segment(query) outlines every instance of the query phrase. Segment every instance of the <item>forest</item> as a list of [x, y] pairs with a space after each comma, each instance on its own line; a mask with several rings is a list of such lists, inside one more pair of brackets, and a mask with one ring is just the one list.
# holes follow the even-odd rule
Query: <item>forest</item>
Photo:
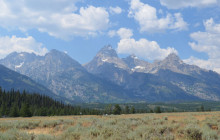
[[63, 102], [53, 100], [53, 99], [47, 96], [38, 94], [36, 93], [30, 94], [25, 91], [22, 92], [18, 91], [10, 90], [12, 91], [8, 91], [2, 90], [0, 87], [0, 116], [3, 117], [21, 117], [42, 116], [50, 116], [71, 115], [96, 115], [100, 114], [100, 110], [82, 108], [78, 106], [74, 106], [62, 103]]

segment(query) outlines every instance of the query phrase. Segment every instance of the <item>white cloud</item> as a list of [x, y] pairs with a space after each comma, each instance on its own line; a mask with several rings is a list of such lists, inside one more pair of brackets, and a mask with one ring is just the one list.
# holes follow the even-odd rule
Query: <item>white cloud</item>
[[117, 35], [116, 31], [114, 30], [110, 30], [108, 33], [109, 38], [110, 37], [113, 37]]
[[33, 37], [29, 36], [25, 38], [15, 37], [17, 36], [8, 37], [10, 36], [6, 36], [4, 37], [0, 37], [0, 58], [4, 58], [6, 56], [10, 53], [15, 52], [13, 51], [20, 52], [25, 52], [34, 53], [38, 55], [44, 55], [49, 51], [40, 43], [36, 42], [36, 41]]
[[117, 32], [116, 30], [115, 32], [121, 39], [119, 43], [118, 42], [117, 52], [121, 54], [134, 54], [139, 57], [150, 60], [155, 60], [155, 59], [159, 60], [163, 59], [169, 55], [171, 53], [177, 53], [177, 51], [173, 48], [169, 47], [166, 49], [160, 48], [160, 47], [157, 42], [153, 41], [150, 41], [146, 39], [143, 39], [143, 38], [137, 41], [133, 38], [132, 39], [133, 33], [131, 29], [124, 28], [120, 28]]
[[160, 46], [154, 41], [150, 41], [146, 39], [141, 39], [137, 41], [135, 39], [131, 38], [129, 39], [121, 39], [119, 43], [118, 44], [117, 52], [123, 54], [134, 54], [139, 57], [150, 60], [159, 60], [163, 59], [169, 55], [171, 53], [177, 53], [177, 51], [173, 48], [168, 47], [167, 49], [160, 48]]
[[196, 65], [202, 68], [215, 71], [219, 73], [220, 73], [220, 59], [210, 59], [206, 60], [200, 59], [192, 56], [189, 58], [184, 60], [184, 62], [192, 65]]
[[118, 31], [112, 30], [109, 31], [108, 34], [110, 37], [113, 37], [117, 35], [122, 39], [127, 38], [129, 38], [133, 36], [133, 31], [131, 29], [125, 28], [120, 28]]
[[165, 6], [170, 9], [176, 9], [190, 7], [202, 7], [213, 6], [220, 3], [220, 0], [160, 0], [161, 5]]
[[122, 13], [122, 9], [121, 8], [117, 6], [118, 7], [110, 7], [109, 10], [110, 8], [110, 13], [115, 14], [121, 14]]
[[193, 42], [189, 42], [189, 44], [193, 50], [197, 51], [198, 52], [202, 52], [207, 54], [209, 58], [208, 60], [203, 60], [196, 58], [192, 57], [185, 62], [187, 62], [191, 64], [196, 64], [201, 67], [204, 68], [214, 70], [219, 72], [220, 74], [220, 24], [216, 24], [212, 18], [205, 21], [204, 20], [205, 32], [198, 31], [191, 34], [190, 33], [190, 37], [195, 41]]
[[117, 33], [121, 39], [125, 39], [129, 38], [133, 36], [133, 33], [131, 29], [124, 28], [120, 28], [117, 32]]
[[131, 0], [129, 14], [128, 16], [133, 18], [139, 23], [141, 32], [151, 32], [151, 33], [164, 31], [164, 30], [168, 29], [177, 30], [186, 30], [188, 25], [183, 19], [181, 14], [180, 13], [176, 13], [173, 15], [169, 13], [164, 17], [158, 18], [157, 13], [159, 13], [160, 13], [160, 9], [159, 12], [157, 10], [157, 9], [147, 4], [140, 2], [140, 0]]
[[105, 8], [99, 7], [90, 6], [86, 7], [81, 7], [78, 11], [74, 4], [77, 0], [47, 0], [49, 1], [41, 0], [37, 1], [31, 0], [15, 1], [17, 0], [8, 1], [4, 0], [0, 0], [0, 26], [4, 28], [15, 29], [19, 28], [24, 31], [31, 29], [37, 29], [42, 32], [46, 32], [50, 35], [59, 38], [64, 39], [68, 39], [74, 36], [93, 36], [104, 30], [108, 28], [109, 22], [109, 15]]

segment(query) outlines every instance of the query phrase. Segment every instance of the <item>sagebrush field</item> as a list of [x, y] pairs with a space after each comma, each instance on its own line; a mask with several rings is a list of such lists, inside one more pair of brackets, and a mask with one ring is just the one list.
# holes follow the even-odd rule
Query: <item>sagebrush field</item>
[[81, 140], [95, 139], [104, 140], [108, 139], [113, 140], [147, 140], [183, 140], [187, 139], [198, 140], [214, 140], [220, 138], [220, 112], [203, 112], [199, 113], [173, 113], [151, 114], [118, 115], [98, 116], [75, 116], [43, 117], [21, 118], [0, 118], [0, 140], [18, 140], [64, 140]]

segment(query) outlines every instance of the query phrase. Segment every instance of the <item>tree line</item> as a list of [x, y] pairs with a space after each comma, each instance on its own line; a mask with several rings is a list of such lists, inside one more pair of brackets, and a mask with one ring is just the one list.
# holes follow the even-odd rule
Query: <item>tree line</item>
[[[168, 112], [160, 108], [160, 106], [157, 106], [153, 109], [148, 110], [140, 109], [135, 109], [134, 106], [124, 105], [114, 104], [113, 106], [112, 104], [106, 105], [105, 109], [81, 108], [83, 107], [77, 106], [73, 106], [69, 104], [65, 104], [62, 102], [54, 100], [50, 97], [45, 95], [41, 95], [36, 93], [32, 94], [28, 93], [25, 91], [21, 92], [12, 90], [7, 92], [0, 87], [0, 117], [21, 117], [42, 116], [51, 116], [72, 115], [104, 115], [102, 114], [109, 115], [113, 114], [116, 115], [125, 114], [146, 113], [159, 113]], [[203, 104], [201, 107], [196, 110], [199, 111], [212, 111], [210, 110], [205, 110]], [[173, 109], [172, 111], [167, 111], [170, 112], [174, 112], [178, 111]]]
[[[136, 111], [134, 107], [128, 107], [130, 106], [122, 107], [118, 104], [112, 105], [111, 104], [106, 107], [106, 109], [101, 109], [83, 108], [79, 106], [73, 106], [69, 104], [65, 104], [62, 102], [53, 100], [52, 98], [48, 96], [35, 93], [31, 94], [24, 91], [22, 93], [19, 91], [12, 90], [7, 92], [0, 87], [0, 117], [21, 117], [42, 116], [52, 116], [73, 115], [95, 115], [112, 114], [116, 115], [125, 114], [132, 114], [136, 113]], [[142, 113], [139, 110], [138, 113]]]
[[52, 116], [57, 115], [55, 116], [66, 115], [97, 115], [101, 113], [101, 111], [99, 110], [86, 108], [82, 108], [79, 106], [74, 106], [67, 104], [65, 104], [59, 101], [56, 101], [49, 97], [45, 95], [36, 94], [36, 93], [32, 94], [26, 93], [24, 90], [22, 93], [19, 91], [13, 91], [15, 90], [8, 91], [2, 90], [0, 87], [0, 117], [21, 117], [42, 116]]

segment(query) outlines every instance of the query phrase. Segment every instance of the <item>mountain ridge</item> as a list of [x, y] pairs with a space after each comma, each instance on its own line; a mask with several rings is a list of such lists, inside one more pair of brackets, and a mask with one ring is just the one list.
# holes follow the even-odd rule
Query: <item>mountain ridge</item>
[[[87, 71], [83, 66], [64, 53], [56, 50], [52, 50], [44, 56], [36, 57], [34, 56], [35, 59], [32, 61], [22, 65], [19, 69], [14, 69], [17, 71], [30, 77], [36, 81], [46, 86], [58, 96], [64, 97], [69, 99], [73, 101], [73, 102], [77, 101], [88, 102], [101, 102], [103, 99], [107, 102], [124, 102], [129, 99], [128, 97], [132, 96], [126, 90], [122, 90], [119, 86], [104, 80], [89, 73]], [[16, 55], [19, 58], [14, 57], [7, 57], [4, 59], [0, 60], [0, 63], [4, 64], [12, 69], [17, 65], [16, 60], [19, 59], [21, 53]], [[10, 61], [12, 63], [5, 63]]]
[[[131, 55], [125, 58], [119, 58], [116, 51], [109, 45], [102, 48], [91, 61], [83, 65], [82, 65], [62, 51], [52, 50], [44, 56], [37, 56], [32, 54], [34, 58], [27, 60], [21, 58], [25, 56], [25, 53], [16, 53], [8, 55], [5, 59], [0, 60], [0, 64], [4, 64], [6, 66], [30, 77], [39, 83], [45, 85], [58, 96], [67, 98], [73, 101], [92, 102], [130, 102], [155, 101], [153, 102], [162, 101], [180, 101], [203, 100], [220, 100], [220, 88], [217, 87], [220, 85], [220, 75], [214, 72], [202, 69], [197, 66], [185, 64], [176, 54], [169, 54], [164, 60], [156, 61], [152, 63], [139, 59], [135, 55]], [[214, 82], [210, 82], [211, 79]]]

